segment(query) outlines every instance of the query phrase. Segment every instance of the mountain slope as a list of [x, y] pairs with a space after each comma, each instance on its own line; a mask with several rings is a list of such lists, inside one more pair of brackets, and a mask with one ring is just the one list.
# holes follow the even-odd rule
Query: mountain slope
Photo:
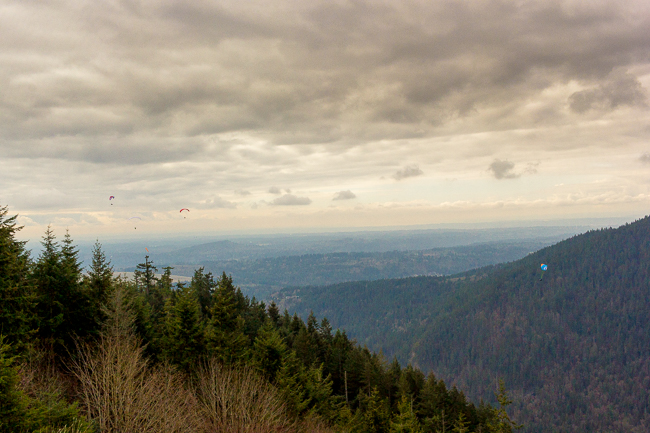
[[[543, 249], [515, 262], [477, 271], [474, 278], [430, 279], [428, 289], [402, 280], [392, 283], [385, 281], [379, 286], [366, 286], [364, 304], [355, 309], [349, 305], [359, 287], [350, 284], [347, 292], [331, 288], [334, 294], [325, 302], [327, 289], [301, 293], [299, 306], [314, 304], [317, 316], [329, 310], [333, 325], [345, 327], [353, 337], [402, 360], [408, 360], [467, 391], [471, 398], [491, 400], [496, 377], [504, 378], [515, 399], [515, 419], [524, 423], [529, 432], [578, 431], [650, 432], [650, 256], [650, 219], [645, 218], [617, 229], [591, 231]], [[395, 320], [394, 305], [413, 305], [409, 317], [401, 323]], [[358, 322], [383, 324], [380, 329], [358, 326]], [[548, 270], [541, 281], [540, 263], [548, 263]], [[350, 314], [334, 314], [350, 310]]]

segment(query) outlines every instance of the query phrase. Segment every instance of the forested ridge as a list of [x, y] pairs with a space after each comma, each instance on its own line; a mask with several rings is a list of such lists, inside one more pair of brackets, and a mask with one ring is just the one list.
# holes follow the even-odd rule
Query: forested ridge
[[166, 267], [158, 278], [155, 264], [147, 257], [136, 267], [135, 282], [116, 278], [99, 242], [95, 247], [92, 261], [85, 271], [71, 236], [67, 233], [60, 242], [49, 227], [43, 238], [40, 256], [32, 257], [15, 235], [20, 229], [6, 207], [0, 209], [0, 432], [261, 432], [511, 432], [516, 426], [506, 411], [510, 403], [503, 384], [494, 389], [498, 404], [472, 404], [457, 387], [448, 387], [443, 380], [409, 365], [405, 367], [359, 345], [341, 330], [333, 331], [327, 319], [310, 315], [306, 321], [244, 295], [225, 272], [218, 277], [197, 268], [190, 284], [171, 284], [171, 268]]
[[[286, 289], [275, 296], [302, 315], [307, 305], [318, 314], [327, 314], [334, 326], [343, 326], [355, 337], [373, 349], [412, 363], [464, 389], [474, 401], [483, 398], [489, 401], [496, 377], [504, 378], [514, 396], [513, 415], [526, 425], [522, 431], [539, 432], [607, 431], [616, 432], [650, 432], [650, 246], [650, 217], [623, 226], [591, 231], [543, 249], [515, 262], [485, 268], [454, 276], [353, 283], [314, 288]], [[363, 315], [355, 314], [350, 305], [363, 301]], [[549, 265], [542, 279], [541, 263]]]

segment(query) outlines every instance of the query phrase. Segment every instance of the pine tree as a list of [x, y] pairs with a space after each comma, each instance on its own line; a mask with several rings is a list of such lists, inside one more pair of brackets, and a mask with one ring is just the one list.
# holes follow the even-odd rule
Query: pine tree
[[155, 286], [158, 279], [157, 279], [156, 275], [157, 269], [154, 265], [153, 261], [149, 261], [149, 257], [147, 254], [145, 257], [145, 263], [141, 263], [136, 266], [134, 273], [134, 277], [136, 284], [136, 286], [148, 296], [150, 292]]
[[279, 326], [279, 322], [280, 318], [279, 310], [276, 304], [272, 301], [268, 308], [268, 315], [272, 323], [277, 327]]
[[390, 433], [422, 433], [423, 430], [412, 407], [412, 403], [406, 396], [402, 396], [398, 404], [398, 414], [394, 416], [390, 423]]
[[48, 226], [42, 242], [43, 248], [34, 268], [33, 276], [37, 299], [36, 309], [38, 324], [38, 334], [46, 345], [52, 350], [64, 344], [61, 333], [61, 326], [64, 322], [65, 310], [65, 305], [68, 301], [67, 288], [61, 286], [63, 270], [61, 264], [61, 256], [58, 244], [52, 229]]
[[14, 351], [21, 351], [25, 346], [33, 333], [32, 329], [32, 311], [34, 307], [35, 300], [30, 288], [29, 279], [30, 264], [29, 255], [25, 248], [25, 241], [17, 241], [14, 235], [23, 228], [16, 224], [17, 216], [7, 217], [8, 210], [6, 206], [0, 208], [0, 334], [4, 335]]
[[189, 373], [195, 367], [199, 365], [205, 354], [205, 344], [199, 303], [190, 288], [184, 288], [178, 295], [174, 303], [169, 302], [167, 306], [166, 334], [165, 351], [165, 357]]
[[256, 368], [268, 379], [273, 382], [282, 364], [282, 360], [285, 355], [287, 348], [284, 342], [278, 332], [270, 321], [267, 321], [260, 330], [257, 337], [254, 342], [252, 353], [252, 361]]
[[373, 388], [368, 396], [364, 394], [360, 396], [360, 405], [358, 410], [361, 414], [363, 421], [364, 431], [367, 432], [384, 433], [389, 431], [390, 413], [387, 402], [381, 397], [377, 388]]
[[498, 433], [510, 433], [514, 429], [520, 429], [523, 425], [519, 425], [512, 421], [507, 413], [507, 408], [513, 401], [508, 397], [504, 381], [501, 378], [498, 383], [499, 388], [497, 393], [495, 393], [499, 406], [498, 408], [492, 408], [493, 416], [491, 420], [488, 420], [488, 424], [493, 432]]
[[110, 298], [113, 287], [113, 268], [102, 250], [101, 245], [97, 239], [93, 249], [93, 255], [92, 262], [85, 277], [84, 282], [91, 301], [91, 308], [95, 315], [95, 319], [96, 325], [101, 325], [107, 317], [103, 310]]
[[209, 313], [210, 320], [206, 332], [206, 336], [209, 352], [225, 363], [237, 363], [244, 360], [248, 357], [248, 349], [250, 342], [244, 331], [246, 325], [244, 319], [239, 316], [238, 304], [236, 298], [236, 293], [231, 279], [224, 274], [217, 284], [216, 290], [212, 293], [211, 306]]
[[212, 305], [213, 295], [216, 289], [217, 284], [214, 280], [212, 273], [204, 274], [204, 267], [200, 267], [199, 269], [196, 269], [191, 281], [191, 286], [197, 295], [198, 300], [201, 307], [201, 311], [204, 317], [206, 318]]
[[15, 358], [9, 355], [9, 346], [4, 344], [4, 339], [0, 335], [0, 433], [12, 433], [22, 431], [25, 425], [25, 421], [27, 414], [27, 402], [25, 396], [17, 389], [18, 380], [18, 376], [12, 364]]

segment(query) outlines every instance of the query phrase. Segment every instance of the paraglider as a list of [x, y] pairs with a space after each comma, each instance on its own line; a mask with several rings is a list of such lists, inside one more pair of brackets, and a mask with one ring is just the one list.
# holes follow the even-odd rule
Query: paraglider
[[147, 247], [146, 246], [145, 249], [148, 253], [149, 251]]
[[[109, 197], [109, 201], [112, 201], [115, 197], [112, 195]], [[113, 205], [113, 203], [109, 203], [112, 205]]]
[[[182, 214], [183, 211], [185, 211], [189, 212], [190, 210], [186, 208], [184, 208], [182, 209], [178, 212]], [[184, 218], [186, 218], [185, 216]]]
[[[137, 216], [134, 216], [130, 218], [129, 217], [129, 221], [133, 219], [141, 220], [141, 218]], [[134, 226], [134, 229], [136, 229], [138, 228]]]
[[542, 263], [540, 267], [542, 271], [541, 278], [540, 276], [540, 281], [542, 281], [544, 274], [547, 269], [547, 265]]

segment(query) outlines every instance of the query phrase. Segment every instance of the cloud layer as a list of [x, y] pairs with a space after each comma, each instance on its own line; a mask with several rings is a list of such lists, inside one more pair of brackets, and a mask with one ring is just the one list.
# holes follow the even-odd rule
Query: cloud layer
[[[650, 148], [648, 93], [650, 79], [650, 5], [647, 1], [587, 2], [550, 0], [542, 2], [358, 1], [231, 1], [153, 2], [65, 0], [46, 2], [9, 1], [0, 6], [0, 177], [0, 204], [7, 203], [36, 222], [39, 215], [104, 212], [105, 195], [120, 196], [110, 212], [143, 210], [161, 213], [183, 206], [203, 209], [205, 222], [228, 216], [254, 219], [254, 215], [277, 212], [279, 206], [299, 205], [294, 212], [321, 212], [335, 200], [348, 200], [352, 190], [381, 210], [399, 203], [425, 202], [432, 206], [459, 200], [478, 203], [486, 196], [511, 201], [561, 183], [574, 194], [600, 191], [594, 182], [605, 180], [612, 190], [628, 190], [630, 198], [648, 193], [646, 158]], [[83, 223], [109, 225], [123, 217], [105, 215]], [[513, 182], [499, 182], [490, 190], [480, 181], [490, 177]], [[272, 206], [257, 206], [273, 194]], [[386, 212], [386, 226], [396, 221]], [[291, 185], [288, 189], [268, 185]]]

